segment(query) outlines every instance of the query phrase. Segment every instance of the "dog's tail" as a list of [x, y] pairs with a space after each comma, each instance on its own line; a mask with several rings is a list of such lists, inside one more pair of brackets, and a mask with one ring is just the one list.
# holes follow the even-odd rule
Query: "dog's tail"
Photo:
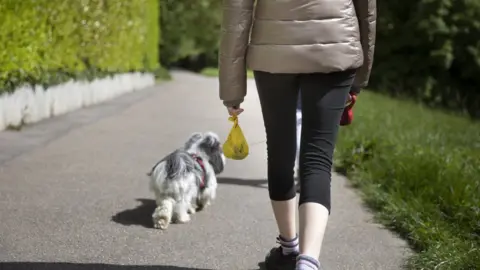
[[167, 157], [165, 165], [165, 170], [167, 179], [175, 179], [183, 176], [194, 169], [194, 165], [191, 161], [191, 156], [187, 152], [179, 150], [180, 151], [176, 151]]
[[151, 175], [152, 177], [153, 173], [159, 164], [163, 162], [165, 160], [161, 160], [155, 164], [151, 169], [150, 171], [145, 174], [150, 177]]
[[157, 166], [163, 166], [162, 171], [164, 175], [165, 179], [176, 179], [182, 177], [193, 170], [194, 170], [194, 164], [190, 155], [186, 152], [182, 150], [177, 150], [167, 156], [162, 160], [154, 166], [149, 174], [150, 177], [155, 170]]

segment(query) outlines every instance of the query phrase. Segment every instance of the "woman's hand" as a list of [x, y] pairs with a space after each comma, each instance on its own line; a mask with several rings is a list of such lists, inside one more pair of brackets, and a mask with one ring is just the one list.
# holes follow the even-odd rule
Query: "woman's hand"
[[346, 102], [345, 107], [348, 107], [351, 103], [353, 99], [351, 94], [349, 94]]
[[237, 116], [243, 112], [245, 110], [243, 109], [238, 106], [233, 106], [235, 107], [227, 107], [228, 112], [230, 116]]

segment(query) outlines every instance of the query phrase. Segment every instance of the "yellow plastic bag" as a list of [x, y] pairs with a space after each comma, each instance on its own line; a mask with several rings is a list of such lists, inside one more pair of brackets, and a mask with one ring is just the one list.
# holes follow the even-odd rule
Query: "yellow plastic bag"
[[234, 124], [229, 134], [227, 139], [223, 145], [223, 150], [225, 157], [235, 160], [241, 160], [247, 157], [249, 153], [249, 148], [248, 144], [240, 127], [238, 124], [238, 117], [236, 116], [229, 117], [229, 121], [233, 122]]

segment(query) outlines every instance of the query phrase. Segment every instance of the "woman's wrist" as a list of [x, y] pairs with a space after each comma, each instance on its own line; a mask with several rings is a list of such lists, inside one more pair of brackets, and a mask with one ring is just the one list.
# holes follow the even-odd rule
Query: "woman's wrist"
[[361, 91], [361, 87], [353, 85], [352, 84], [350, 91], [351, 95], [352, 94], [358, 95]]
[[238, 100], [224, 101], [223, 100], [223, 104], [227, 107], [236, 107], [240, 106], [240, 104], [245, 100], [243, 99], [236, 99]]

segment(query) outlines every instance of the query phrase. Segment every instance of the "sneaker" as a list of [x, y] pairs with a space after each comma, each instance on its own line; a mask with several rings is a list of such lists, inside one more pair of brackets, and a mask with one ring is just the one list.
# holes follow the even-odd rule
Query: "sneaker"
[[294, 270], [296, 266], [296, 259], [298, 255], [298, 254], [295, 253], [287, 255], [284, 255], [282, 251], [282, 246], [278, 247], [272, 248], [265, 258], [265, 269], [268, 270]]

